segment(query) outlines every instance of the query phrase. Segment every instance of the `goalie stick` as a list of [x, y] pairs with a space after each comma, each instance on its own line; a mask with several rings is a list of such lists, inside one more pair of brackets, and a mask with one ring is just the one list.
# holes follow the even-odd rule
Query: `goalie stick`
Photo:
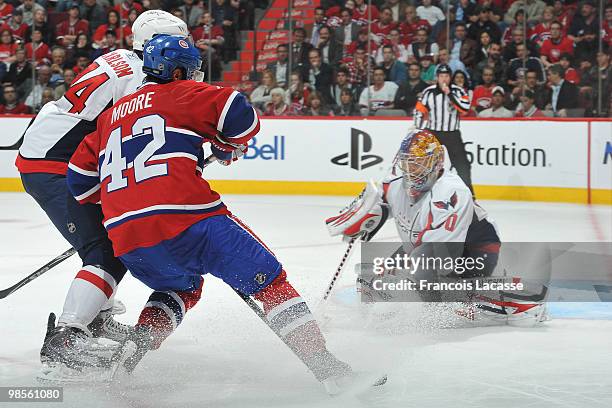
[[356, 236], [351, 238], [340, 262], [326, 290], [322, 299], [319, 303], [319, 305], [327, 300], [337, 280], [344, 268], [352, 252], [356, 240], [360, 237]]
[[20, 281], [14, 285], [4, 290], [0, 291], [0, 300], [8, 296], [27, 284], [37, 278], [68, 258], [73, 255], [77, 251], [73, 248], [70, 248], [63, 253], [59, 255], [55, 258]]

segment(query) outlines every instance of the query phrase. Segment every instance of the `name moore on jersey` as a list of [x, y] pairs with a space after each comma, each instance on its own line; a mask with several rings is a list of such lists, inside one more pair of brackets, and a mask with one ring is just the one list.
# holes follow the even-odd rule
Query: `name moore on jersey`
[[44, 106], [26, 132], [15, 164], [21, 173], [41, 172], [46, 173], [65, 174], [69, 159], [85, 136], [96, 129], [96, 120], [102, 112], [124, 96], [134, 92], [142, 83], [145, 76], [142, 70], [142, 61], [134, 52], [120, 49], [99, 57], [78, 75], [62, 98], [48, 103]]
[[67, 179], [69, 188], [79, 203], [101, 203], [105, 218], [103, 222], [113, 244], [115, 255], [119, 256], [139, 247], [151, 246], [177, 235], [195, 223], [207, 217], [229, 213], [219, 196], [201, 176], [201, 168], [204, 160], [202, 144], [212, 140], [238, 145], [246, 143], [259, 132], [259, 117], [243, 95], [231, 89], [190, 81], [178, 81], [166, 84], [147, 83], [134, 93], [123, 98], [99, 117], [97, 129], [81, 142], [68, 165]]

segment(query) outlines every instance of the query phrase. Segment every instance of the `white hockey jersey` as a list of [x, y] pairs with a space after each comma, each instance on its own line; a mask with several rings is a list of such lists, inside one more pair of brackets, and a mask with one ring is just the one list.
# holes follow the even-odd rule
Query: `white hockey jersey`
[[389, 81], [385, 81], [384, 85], [377, 91], [373, 85], [362, 91], [359, 100], [359, 105], [362, 107], [367, 107], [373, 110], [383, 109], [393, 104], [396, 93], [398, 89], [398, 85], [394, 82]]
[[426, 192], [415, 202], [410, 199], [402, 185], [402, 177], [389, 177], [383, 183], [383, 199], [390, 207], [390, 216], [394, 218], [397, 230], [404, 245], [416, 247], [424, 243], [463, 242], [476, 246], [480, 244], [499, 242], [498, 236], [493, 225], [487, 219], [487, 212], [474, 202], [471, 192], [459, 176], [452, 172], [446, 170], [436, 182], [430, 191]]
[[67, 165], [71, 156], [85, 136], [95, 130], [97, 118], [102, 112], [124, 96], [133, 93], [142, 83], [145, 75], [142, 71], [143, 62], [134, 52], [120, 49], [99, 57], [80, 73], [61, 99], [46, 104], [26, 131], [16, 162], [17, 167], [21, 173], [29, 173], [38, 172], [58, 174], [66, 174]]

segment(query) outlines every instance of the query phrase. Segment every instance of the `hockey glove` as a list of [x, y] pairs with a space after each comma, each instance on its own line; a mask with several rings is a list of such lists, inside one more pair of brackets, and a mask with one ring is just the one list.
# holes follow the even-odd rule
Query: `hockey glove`
[[362, 241], [367, 242], [371, 240], [384, 224], [388, 218], [389, 212], [388, 205], [384, 204], [381, 204], [376, 206], [354, 224], [343, 232], [344, 237], [349, 239], [359, 235]]
[[211, 150], [213, 154], [219, 163], [225, 166], [229, 165], [233, 162], [237, 160], [245, 154], [248, 149], [248, 144], [234, 144], [229, 142], [221, 136], [217, 136], [214, 138], [209, 140], [211, 144]]
[[326, 220], [327, 227], [331, 236], [343, 235], [344, 240], [359, 236], [362, 240], [367, 242], [372, 239], [388, 218], [389, 214], [388, 206], [382, 202], [378, 186], [370, 181], [360, 195], [337, 215]]

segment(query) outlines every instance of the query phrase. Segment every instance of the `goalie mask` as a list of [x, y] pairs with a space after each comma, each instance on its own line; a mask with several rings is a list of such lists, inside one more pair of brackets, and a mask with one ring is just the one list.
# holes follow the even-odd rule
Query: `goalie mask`
[[395, 160], [394, 167], [400, 171], [403, 177], [403, 185], [409, 196], [414, 197], [431, 189], [444, 165], [444, 149], [436, 137], [430, 132], [426, 130], [416, 130], [409, 133], [404, 139], [401, 144]]

